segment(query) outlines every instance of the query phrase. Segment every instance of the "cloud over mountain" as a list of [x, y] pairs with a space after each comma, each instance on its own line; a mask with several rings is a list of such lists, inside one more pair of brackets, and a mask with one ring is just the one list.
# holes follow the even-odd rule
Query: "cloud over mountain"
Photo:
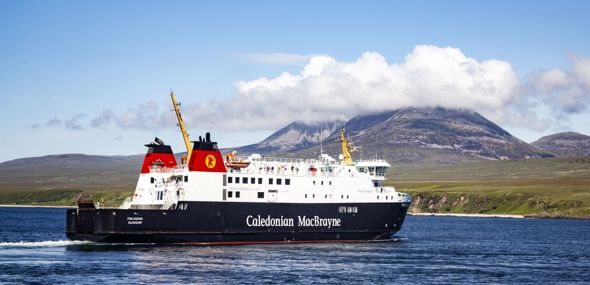
[[222, 101], [198, 103], [189, 106], [185, 112], [187, 119], [200, 125], [217, 126], [228, 130], [243, 129], [275, 128], [296, 120], [311, 122], [331, 120], [343, 120], [362, 113], [376, 112], [409, 106], [418, 107], [438, 106], [452, 108], [464, 108], [477, 110], [485, 114], [493, 113], [510, 105], [518, 99], [519, 81], [509, 62], [497, 60], [478, 61], [465, 55], [458, 48], [423, 45], [416, 47], [401, 64], [389, 63], [380, 53], [366, 52], [354, 62], [341, 62], [329, 56], [313, 56], [299, 73], [293, 74], [285, 72], [273, 78], [262, 77], [251, 81], [240, 81], [236, 83], [237, 92], [232, 98]]
[[[479, 61], [466, 55], [459, 48], [419, 45], [400, 63], [390, 63], [381, 54], [374, 52], [365, 52], [355, 61], [343, 62], [326, 55], [299, 56], [284, 54], [270, 54], [270, 58], [260, 54], [248, 54], [251, 59], [260, 62], [262, 57], [269, 62], [292, 63], [308, 58], [308, 62], [296, 73], [284, 72], [275, 77], [262, 77], [248, 81], [237, 81], [235, 94], [227, 99], [195, 103], [183, 105], [183, 116], [189, 125], [205, 128], [229, 131], [240, 130], [273, 130], [295, 121], [309, 123], [351, 119], [357, 115], [409, 107], [436, 107], [470, 109], [478, 112], [495, 122], [507, 126], [523, 127], [538, 131], [546, 129], [568, 114], [582, 112], [590, 103], [590, 59], [582, 58], [575, 59], [570, 70], [553, 69], [532, 74], [520, 80], [509, 62], [494, 59]], [[158, 112], [170, 108], [160, 107], [154, 102], [147, 102], [118, 115], [107, 109], [91, 121], [91, 126], [102, 128], [113, 123], [123, 129], [149, 129], [155, 127], [175, 126], [175, 118], [172, 112]], [[539, 118], [535, 110], [541, 104], [562, 115], [554, 118]]]

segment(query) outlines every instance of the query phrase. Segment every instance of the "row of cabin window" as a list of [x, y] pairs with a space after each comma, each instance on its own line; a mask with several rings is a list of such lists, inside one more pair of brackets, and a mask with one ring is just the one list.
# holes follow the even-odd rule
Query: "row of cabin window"
[[[258, 192], [257, 195], [257, 197], [262, 199], [263, 197], [264, 199], [264, 192]], [[233, 191], [228, 191], [228, 198], [233, 198]], [[235, 191], [235, 198], [240, 198], [240, 191]]]
[[[328, 197], [328, 196], [329, 195], [325, 194], [325, 199], [329, 198]], [[308, 194], [305, 194], [305, 198], [308, 198]], [[344, 195], [341, 195], [341, 199], [344, 199]], [[346, 199], [349, 199], [349, 195], [346, 195]], [[315, 194], [314, 195], [313, 193], [312, 198], [315, 198]], [[331, 196], [330, 197], [331, 199]]]
[[[256, 184], [256, 182], [258, 182], [257, 184], [262, 184], [263, 181], [261, 177], [257, 179], [254, 177], [250, 177], [250, 179], [247, 178], [249, 177], [242, 177], [241, 182], [243, 184], [247, 184], [250, 180], [250, 184]], [[240, 177], [228, 177], [227, 179], [228, 183], [239, 184], [240, 184]], [[276, 181], [276, 185], [282, 185], [282, 181], [283, 182], [281, 178], [277, 178]], [[274, 181], [273, 178], [269, 178], [269, 182], [267, 183], [272, 186]], [[290, 185], [290, 179], [285, 179], [285, 185]]]
[[[150, 183], [153, 184], [155, 183], [156, 179], [153, 177], [150, 178]], [[185, 181], [183, 182], [188, 182], [188, 176], [184, 176], [183, 180]]]
[[[314, 185], [316, 185], [316, 181], [314, 179], [313, 184]], [[324, 186], [324, 181], [320, 181], [322, 186], [323, 184]], [[331, 181], [330, 180], [328, 185], [331, 185]]]

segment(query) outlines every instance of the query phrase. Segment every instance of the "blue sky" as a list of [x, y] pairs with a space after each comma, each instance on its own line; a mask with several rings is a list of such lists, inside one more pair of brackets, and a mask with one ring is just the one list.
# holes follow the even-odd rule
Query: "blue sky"
[[[0, 1], [0, 115], [3, 146], [0, 151], [0, 161], [23, 157], [62, 153], [111, 154], [144, 153], [143, 145], [157, 135], [173, 145], [176, 150], [182, 150], [181, 138], [175, 124], [165, 119], [170, 108], [168, 93], [171, 88], [187, 108], [186, 112], [207, 109], [221, 113], [242, 92], [238, 82], [252, 83], [259, 78], [276, 79], [284, 72], [295, 75], [300, 74], [313, 56], [329, 57], [340, 63], [354, 63], [368, 51], [377, 54], [391, 64], [403, 64], [417, 46], [452, 47], [479, 63], [493, 59], [508, 63], [522, 86], [531, 86], [531, 79], [553, 69], [561, 69], [566, 76], [575, 75], [572, 66], [590, 57], [590, 38], [588, 34], [590, 5], [587, 1], [281, 1], [108, 1]], [[581, 76], [574, 77], [579, 81], [574, 89], [564, 86], [547, 93], [576, 90], [577, 109], [554, 109], [552, 104], [571, 98], [556, 101], [548, 97], [535, 97], [535, 91], [523, 91], [530, 100], [527, 111], [533, 111], [538, 119], [551, 118], [551, 122], [539, 127], [531, 128], [518, 122], [497, 122], [519, 138], [529, 142], [543, 135], [567, 129], [590, 134], [589, 113], [585, 106], [589, 96]], [[216, 125], [197, 116], [189, 122], [189, 131], [194, 137], [209, 129], [223, 147], [257, 142], [276, 129], [276, 123], [247, 125], [248, 115], [239, 114], [240, 108], [219, 118], [234, 116], [245, 123], [244, 129], [225, 127], [221, 118]], [[155, 122], [152, 129], [139, 122], [122, 120], [143, 111], [147, 103], [156, 106], [155, 115], [144, 122]], [[91, 123], [106, 110], [114, 115], [103, 124]], [[500, 108], [512, 108], [515, 115], [521, 105], [504, 100]], [[338, 114], [355, 115], [353, 110], [340, 110]], [[213, 109], [215, 101], [223, 106]]]

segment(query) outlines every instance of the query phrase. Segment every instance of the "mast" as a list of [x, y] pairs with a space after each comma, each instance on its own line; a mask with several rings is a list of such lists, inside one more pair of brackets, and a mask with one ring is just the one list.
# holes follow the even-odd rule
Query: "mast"
[[320, 141], [320, 155], [324, 154], [323, 153], [323, 141], [322, 137], [323, 129], [323, 125], [320, 124], [320, 137], [319, 135]]
[[189, 135], [184, 125], [179, 108], [180, 104], [181, 103], [177, 103], [175, 99], [175, 95], [173, 91], [171, 91], [170, 94], [178, 122], [178, 127], [179, 125], [184, 140], [187, 151], [186, 162], [190, 161], [190, 158], [192, 151]]
[[341, 128], [340, 131], [340, 140], [342, 148], [343, 162], [347, 165], [354, 165], [351, 154], [355, 149], [351, 149], [351, 145], [347, 140], [345, 136], [344, 129], [345, 128]]

